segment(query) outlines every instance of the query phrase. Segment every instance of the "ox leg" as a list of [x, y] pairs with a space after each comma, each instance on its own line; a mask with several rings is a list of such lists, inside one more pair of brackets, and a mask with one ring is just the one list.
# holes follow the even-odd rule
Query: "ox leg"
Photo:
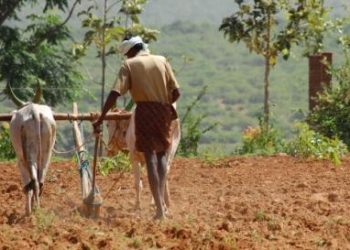
[[55, 142], [56, 134], [56, 128], [54, 124], [50, 124], [49, 120], [44, 118], [45, 121], [42, 125], [41, 131], [44, 136], [41, 137], [42, 141], [41, 154], [40, 153], [41, 157], [40, 169], [38, 169], [38, 178], [40, 191], [39, 192], [39, 196], [41, 196], [43, 192], [44, 184], [44, 183], [49, 166], [50, 158], [51, 160], [52, 150]]
[[33, 194], [33, 190], [31, 189], [32, 190], [28, 190], [26, 193], [26, 215], [29, 216], [32, 212], [32, 202]]
[[33, 193], [34, 183], [32, 180], [31, 182], [27, 184], [24, 188], [24, 192], [26, 197], [26, 202], [25, 211], [27, 216], [29, 216], [32, 212]]
[[18, 159], [17, 164], [17, 166], [21, 174], [22, 180], [23, 185], [24, 183], [23, 192], [25, 196], [25, 214], [29, 216], [31, 214], [32, 210], [31, 208], [32, 208], [33, 186], [34, 183], [31, 178], [31, 174], [28, 167], [22, 159]]
[[167, 179], [166, 178], [165, 184], [164, 201], [167, 209], [167, 211], [170, 206], [170, 196], [169, 187], [169, 183]]
[[34, 195], [34, 204], [33, 202], [32, 207], [40, 207], [40, 200], [39, 196], [40, 188], [38, 180], [38, 174], [37, 167], [36, 163], [31, 162], [30, 164], [30, 168], [33, 185]]
[[141, 209], [141, 205], [140, 198], [142, 189], [141, 172], [141, 167], [139, 162], [135, 161], [134, 157], [133, 159], [132, 157], [132, 162], [134, 178], [134, 183], [136, 191], [136, 199], [135, 208], [136, 210], [140, 210]]
[[148, 178], [150, 186], [151, 191], [157, 208], [156, 214], [153, 219], [161, 219], [165, 218], [165, 215], [163, 203], [163, 198], [161, 184], [164, 181], [160, 178], [163, 178], [163, 174], [162, 171], [159, 175], [158, 162], [158, 154], [157, 154], [153, 152], [145, 152], [146, 165], [147, 165]]

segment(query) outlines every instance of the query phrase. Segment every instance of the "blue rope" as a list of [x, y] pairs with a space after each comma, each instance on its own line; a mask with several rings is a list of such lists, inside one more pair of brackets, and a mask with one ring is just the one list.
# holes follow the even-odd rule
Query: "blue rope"
[[[91, 182], [92, 178], [92, 175], [90, 167], [89, 162], [88, 160], [84, 160], [80, 163], [79, 167], [79, 171], [81, 179], [82, 177], [83, 172], [85, 169], [88, 175], [88, 178]], [[95, 184], [94, 191], [96, 193], [100, 193], [100, 192], [96, 185]], [[77, 152], [78, 158], [79, 160], [79, 154], [84, 153], [86, 153], [86, 151], [84, 150]]]
[[80, 162], [80, 161], [81, 158], [83, 158], [83, 156], [82, 154], [86, 153], [87, 155], [87, 151], [85, 150], [81, 150], [76, 152], [77, 160], [77, 161], [81, 163], [79, 165], [79, 170], [78, 168], [80, 175], [80, 177], [82, 177], [82, 173], [84, 169], [87, 170], [88, 176], [91, 181], [91, 172], [89, 164], [89, 161], [86, 159]]

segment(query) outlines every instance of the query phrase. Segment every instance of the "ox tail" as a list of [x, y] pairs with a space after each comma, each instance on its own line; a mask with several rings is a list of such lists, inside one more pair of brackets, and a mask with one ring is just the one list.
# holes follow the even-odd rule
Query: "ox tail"
[[42, 152], [42, 142], [41, 138], [42, 130], [42, 126], [41, 128], [43, 116], [36, 111], [34, 110], [33, 114], [33, 118], [35, 126], [35, 131], [37, 131], [37, 153], [36, 164], [37, 162], [37, 174], [38, 182], [40, 179], [41, 166]]
[[31, 181], [23, 189], [27, 192], [31, 190], [36, 190], [35, 183], [39, 180], [39, 176], [41, 164], [40, 158], [41, 160], [41, 118], [38, 112], [34, 111], [32, 111], [32, 118], [34, 123], [34, 127], [33, 131], [30, 131], [30, 133], [36, 133], [37, 141], [37, 155], [35, 160], [37, 169], [36, 170], [36, 176], [32, 171], [32, 163], [28, 162], [33, 160], [30, 155], [30, 152], [28, 152], [27, 138], [27, 134], [25, 134], [29, 132], [25, 130], [23, 124], [21, 127], [21, 137], [22, 149], [24, 161], [29, 173]]

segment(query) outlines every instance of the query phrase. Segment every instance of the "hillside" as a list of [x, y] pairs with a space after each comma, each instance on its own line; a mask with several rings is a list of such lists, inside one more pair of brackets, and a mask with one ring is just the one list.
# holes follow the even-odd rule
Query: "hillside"
[[[263, 92], [263, 62], [261, 57], [249, 53], [244, 45], [230, 44], [223, 38], [223, 34], [218, 32], [218, 27], [223, 17], [233, 12], [236, 4], [231, 0], [221, 0], [219, 4], [210, 0], [175, 1], [165, 0], [150, 0], [146, 6], [142, 18], [145, 24], [159, 29], [160, 33], [157, 42], [150, 44], [150, 48], [154, 53], [166, 55], [170, 60], [177, 73], [177, 77], [182, 88], [183, 95], [179, 103], [180, 115], [183, 115], [185, 107], [193, 100], [204, 86], [208, 86], [208, 92], [195, 111], [197, 115], [207, 114], [203, 127], [218, 121], [220, 125], [214, 130], [205, 135], [201, 142], [204, 147], [209, 146], [225, 153], [230, 153], [234, 151], [234, 147], [240, 140], [242, 130], [248, 126], [258, 124], [257, 116], [262, 112]], [[308, 61], [296, 50], [287, 63], [281, 59], [271, 73], [271, 91], [272, 119], [275, 126], [288, 135], [291, 133], [294, 121], [303, 118], [307, 112], [308, 78]], [[85, 77], [83, 98], [79, 101], [81, 111], [97, 111], [100, 106], [100, 93], [99, 89], [100, 73], [100, 64], [93, 47], [88, 57], [83, 60], [81, 70]], [[107, 90], [111, 87], [114, 80], [121, 61], [120, 57], [109, 57], [107, 77], [108, 82]], [[346, 10], [341, 5], [349, 2], [344, 1], [326, 1], [333, 9], [332, 15], [338, 16]], [[70, 24], [73, 34], [78, 37], [83, 34], [78, 17], [74, 18]], [[66, 104], [54, 109], [61, 111], [71, 111], [71, 104]], [[327, 49], [334, 52], [338, 51], [334, 41], [330, 41]], [[334, 55], [335, 64], [342, 59], [339, 52]], [[6, 101], [1, 109], [6, 111], [12, 109]], [[89, 0], [84, 2], [80, 9], [85, 9], [89, 4]], [[184, 57], [192, 59], [189, 64], [184, 64]], [[67, 141], [63, 144], [71, 145], [71, 141]], [[32, 10], [25, 9], [26, 14]], [[65, 127], [65, 132], [71, 128]]]
[[[143, 16], [143, 20], [146, 24], [159, 27], [170, 24], [177, 21], [201, 23], [210, 23], [215, 25], [219, 25], [223, 17], [232, 14], [237, 9], [237, 5], [234, 0], [221, 0], [217, 1], [209, 0], [175, 0], [177, 1], [169, 0], [148, 0]], [[325, 0], [325, 5], [333, 8], [334, 16], [338, 17], [347, 13], [348, 13], [349, 1], [347, 0]], [[347, 8], [343, 7], [347, 5]]]
[[236, 8], [233, 0], [222, 0], [218, 1], [206, 0], [193, 0], [189, 1], [183, 0], [174, 1], [170, 0], [150, 0], [146, 6], [143, 15], [142, 14], [143, 19], [142, 20], [148, 25], [159, 27], [173, 23], [177, 21], [187, 22], [219, 24], [221, 21], [223, 16], [229, 15]]

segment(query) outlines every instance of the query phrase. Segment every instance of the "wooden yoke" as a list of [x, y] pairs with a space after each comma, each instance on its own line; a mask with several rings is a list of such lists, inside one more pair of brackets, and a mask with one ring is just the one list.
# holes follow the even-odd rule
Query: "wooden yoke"
[[[54, 113], [54, 119], [57, 121], [78, 121], [76, 120], [83, 121], [92, 121], [90, 122], [97, 120], [100, 115], [100, 113], [83, 113], [79, 114], [65, 113]], [[121, 120], [128, 119], [132, 116], [131, 115], [130, 113], [108, 112], [110, 113], [107, 113], [104, 119], [105, 120]], [[7, 121], [9, 122], [11, 120], [12, 116], [11, 114], [0, 114], [0, 121]]]

